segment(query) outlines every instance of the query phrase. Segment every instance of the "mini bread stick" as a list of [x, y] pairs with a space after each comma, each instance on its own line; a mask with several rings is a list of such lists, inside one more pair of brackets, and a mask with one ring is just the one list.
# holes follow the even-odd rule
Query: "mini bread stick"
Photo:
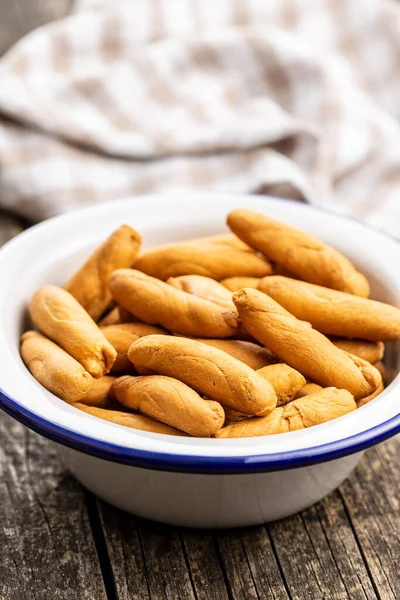
[[268, 414], [270, 415], [263, 417], [253, 417], [245, 419], [237, 420], [222, 428], [215, 436], [217, 439], [230, 438], [239, 438], [256, 437], [284, 433], [290, 432], [290, 426], [289, 421], [285, 419], [284, 414], [286, 407], [277, 407]]
[[223, 405], [248, 414], [260, 414], [273, 409], [276, 405], [276, 395], [270, 383], [245, 364], [220, 350], [196, 341], [179, 337], [155, 335], [139, 339], [129, 349], [128, 356], [133, 364], [149, 368], [163, 375], [174, 377], [193, 388], [199, 393], [219, 402]]
[[[178, 289], [205, 299], [236, 313], [237, 311], [232, 299], [232, 293], [218, 282], [210, 278], [196, 275], [187, 275], [174, 278], [168, 278], [167, 283]], [[249, 341], [254, 341], [240, 323], [239, 328], [235, 335], [238, 340]]]
[[284, 416], [290, 423], [290, 431], [311, 427], [332, 420], [349, 413], [356, 409], [356, 404], [351, 394], [346, 390], [331, 387], [298, 400], [295, 400], [284, 407]]
[[221, 438], [235, 438], [259, 436], [284, 433], [314, 426], [331, 420], [344, 415], [356, 409], [356, 405], [353, 397], [348, 391], [330, 387], [316, 393], [291, 402], [285, 406], [276, 408], [267, 417], [255, 417], [228, 425], [220, 430], [214, 437]]
[[195, 338], [195, 341], [201, 342], [219, 349], [225, 352], [231, 356], [244, 363], [255, 370], [261, 369], [263, 367], [276, 363], [278, 360], [268, 349], [252, 342], [240, 340], [231, 340], [209, 339]]
[[364, 405], [368, 403], [377, 396], [385, 389], [383, 381], [381, 381], [381, 382], [376, 390], [370, 395], [357, 401], [357, 408], [359, 408]]
[[135, 322], [137, 321], [136, 317], [122, 306], [119, 306], [119, 310], [120, 318], [122, 323], [128, 323]]
[[296, 317], [311, 323], [314, 328], [325, 334], [355, 338], [360, 338], [373, 341], [381, 341], [392, 340], [400, 338], [400, 310], [394, 306], [315, 285], [279, 276], [272, 276], [261, 280], [259, 289], [267, 294]]
[[201, 244], [207, 243], [216, 244], [235, 248], [249, 252], [254, 253], [254, 250], [247, 244], [240, 239], [235, 235], [231, 233], [226, 233], [224, 234], [216, 234], [216, 235], [197, 238], [193, 238], [180, 243], [185, 244], [190, 243], [194, 244], [203, 243]]
[[384, 355], [385, 346], [383, 342], [376, 341], [376, 342], [354, 339], [353, 340], [347, 339], [336, 339], [331, 339], [332, 343], [339, 348], [349, 353], [359, 357], [373, 364], [381, 360]]
[[114, 272], [110, 278], [109, 284], [113, 297], [123, 306], [141, 320], [151, 324], [161, 325], [170, 331], [196, 337], [211, 337], [222, 338], [231, 337], [238, 331], [238, 317], [236, 311], [225, 309], [209, 301], [176, 289], [166, 283], [135, 270], [123, 269]]
[[306, 383], [297, 393], [295, 397], [295, 399], [303, 398], [305, 396], [319, 392], [323, 390], [322, 386], [318, 386], [320, 385], [313, 383], [309, 382], [311, 383]]
[[45, 388], [63, 400], [69, 403], [79, 402], [88, 394], [93, 383], [93, 379], [78, 362], [52, 341], [36, 331], [28, 331], [21, 336], [21, 355], [24, 362], [35, 379]]
[[386, 385], [387, 379], [387, 370], [383, 362], [381, 361], [375, 362], [373, 366], [380, 372], [383, 381]]
[[[237, 422], [246, 419], [250, 418], [253, 416], [248, 414], [237, 411], [226, 406], [224, 408], [225, 418], [224, 425], [227, 425], [233, 422]], [[204, 401], [205, 400], [209, 400], [208, 396], [203, 396]]]
[[95, 321], [99, 319], [111, 301], [111, 295], [108, 285], [109, 277], [114, 270], [126, 267], [131, 267], [139, 251], [141, 240], [140, 234], [127, 225], [123, 225], [112, 233], [108, 239], [92, 254], [82, 266], [70, 279], [64, 288], [73, 295]]
[[258, 255], [253, 249], [245, 245], [239, 246], [237, 242], [229, 243], [218, 241], [191, 240], [191, 241], [155, 248], [142, 254], [134, 264], [134, 268], [164, 281], [171, 277], [177, 277], [183, 275], [200, 275], [219, 280], [233, 276], [245, 276], [264, 277], [272, 272], [271, 265], [267, 259]]
[[325, 387], [335, 387], [348, 390], [357, 399], [367, 396], [374, 392], [376, 388], [376, 369], [361, 359], [346, 353], [335, 346], [324, 335], [310, 327], [309, 323], [298, 320], [267, 295], [257, 290], [251, 289], [245, 289], [233, 294], [234, 301], [246, 329], [257, 339], [266, 346], [284, 362], [296, 369], [307, 378]]
[[120, 307], [116, 306], [111, 310], [102, 318], [97, 323], [99, 327], [114, 325], [122, 323], [119, 308]]
[[305, 232], [250, 210], [235, 210], [228, 215], [227, 223], [234, 233], [246, 243], [263, 253], [266, 257], [284, 267], [303, 280], [319, 285], [367, 298], [369, 294], [369, 285], [367, 279], [357, 271], [350, 261], [335, 249], [327, 245], [315, 237]]
[[104, 317], [97, 323], [99, 327], [129, 323], [137, 321], [135, 317], [125, 309], [121, 306], [117, 305]]
[[115, 360], [117, 353], [104, 336], [100, 329], [76, 299], [68, 292], [61, 288], [51, 285], [44, 285], [32, 296], [29, 307], [31, 317], [36, 326], [48, 337], [58, 344], [69, 354], [74, 358], [95, 378], [101, 377], [109, 372]]
[[353, 362], [358, 368], [363, 375], [366, 381], [368, 381], [373, 393], [381, 386], [382, 382], [382, 376], [379, 370], [373, 365], [367, 361], [357, 356], [351, 354], [344, 351], [344, 354], [350, 357]]
[[283, 363], [280, 363], [267, 366], [257, 370], [258, 374], [266, 378], [270, 382], [276, 393], [277, 397], [277, 406], [281, 406], [286, 404], [294, 398], [299, 391], [303, 388], [306, 383], [306, 381], [303, 375], [288, 365]]
[[251, 277], [230, 277], [220, 281], [220, 284], [232, 292], [234, 292], [246, 287], [247, 288], [253, 288], [257, 289], [261, 278]]
[[166, 248], [172, 246], [170, 245], [177, 246], [192, 244], [196, 245], [199, 244], [213, 244], [222, 245], [227, 247], [231, 247], [250, 252], [254, 253], [254, 250], [241, 240], [235, 235], [231, 233], [215, 234], [217, 235], [199, 237], [186, 239], [176, 243], [172, 244], [167, 244], [157, 247], [156, 249]]
[[122, 411], [105, 409], [93, 406], [88, 406], [82, 403], [77, 403], [73, 405], [84, 412], [101, 419], [106, 420], [115, 424], [121, 425], [135, 429], [155, 433], [178, 436], [185, 436], [185, 433], [158, 421], [146, 416]]
[[101, 408], [109, 408], [115, 405], [110, 395], [110, 391], [113, 383], [117, 378], [110, 376], [106, 375], [106, 376], [93, 380], [93, 384], [87, 395], [80, 399], [79, 402], [88, 406], [93, 406]]
[[247, 419], [248, 419], [253, 416], [251, 415], [237, 411], [228, 407], [224, 407], [225, 415], [225, 420], [224, 425], [226, 426], [232, 423], [234, 423]]
[[219, 283], [212, 278], [196, 275], [183, 275], [185, 276], [173, 277], [167, 278], [167, 283], [177, 289], [210, 301], [230, 310], [237, 311], [232, 300], [232, 293]]
[[133, 365], [129, 360], [127, 355], [129, 348], [134, 341], [143, 336], [154, 334], [168, 334], [164, 329], [144, 323], [122, 323], [120, 324], [100, 328], [104, 335], [117, 352], [117, 356], [110, 372], [115, 375], [128, 374], [133, 371]]
[[157, 375], [145, 377], [131, 377], [127, 376], [119, 378], [113, 385], [113, 393], [115, 398], [125, 406], [185, 432], [195, 437], [209, 437], [215, 434], [224, 424], [225, 415], [222, 407], [219, 403], [212, 400], [204, 400], [190, 387], [174, 378]]
[[286, 268], [281, 265], [277, 264], [273, 264], [273, 275], [282, 275], [280, 276], [288, 277], [294, 279], [298, 279], [295, 274], [290, 271]]

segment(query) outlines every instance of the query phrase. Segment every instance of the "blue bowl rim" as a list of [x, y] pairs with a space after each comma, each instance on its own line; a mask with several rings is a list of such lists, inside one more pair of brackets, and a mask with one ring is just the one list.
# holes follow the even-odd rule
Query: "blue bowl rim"
[[[364, 450], [374, 445], [378, 444], [400, 432], [400, 413], [382, 423], [362, 432], [342, 439], [317, 446], [284, 452], [235, 457], [213, 457], [190, 455], [180, 455], [129, 448], [95, 439], [49, 422], [24, 407], [0, 388], [0, 408], [6, 413], [35, 432], [57, 443], [78, 451], [104, 460], [147, 469], [194, 474], [245, 474], [278, 471], [309, 466], [338, 459]], [[387, 233], [377, 229], [355, 217], [338, 213], [316, 206], [309, 205], [309, 208], [358, 222], [364, 228], [374, 230], [400, 244], [399, 240]], [[290, 199], [280, 199], [286, 202], [298, 204], [298, 202]], [[133, 199], [126, 198], [127, 203]]]
[[378, 425], [358, 434], [340, 440], [309, 448], [278, 453], [236, 457], [212, 457], [189, 455], [180, 455], [129, 448], [95, 439], [72, 431], [59, 425], [53, 424], [36, 415], [0, 390], [0, 408], [12, 417], [35, 432], [60, 444], [92, 456], [109, 461], [147, 469], [196, 474], [245, 474], [276, 471], [298, 468], [333, 460], [362, 451], [400, 433], [400, 414]]

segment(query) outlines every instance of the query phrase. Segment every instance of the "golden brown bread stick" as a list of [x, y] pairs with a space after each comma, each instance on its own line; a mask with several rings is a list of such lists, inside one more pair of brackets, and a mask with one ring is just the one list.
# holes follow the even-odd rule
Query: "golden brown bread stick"
[[122, 411], [105, 409], [93, 406], [88, 406], [82, 403], [77, 403], [73, 405], [82, 411], [99, 418], [116, 424], [144, 431], [169, 435], [180, 436], [184, 436], [187, 435], [183, 432], [146, 416]]
[[102, 318], [97, 323], [99, 327], [114, 325], [122, 323], [119, 308], [120, 307], [116, 306], [111, 310]]
[[255, 251], [251, 248], [244, 242], [235, 235], [230, 232], [229, 233], [225, 233], [186, 239], [172, 244], [164, 244], [156, 248], [157, 249], [178, 245], [197, 244], [213, 244], [222, 245], [228, 247], [232, 247], [254, 253]]
[[194, 240], [187, 242], [179, 243], [152, 249], [142, 254], [134, 264], [134, 268], [147, 274], [165, 281], [170, 277], [192, 274], [205, 276], [218, 280], [237, 275], [260, 277], [264, 277], [272, 272], [271, 265], [267, 259], [258, 255], [253, 249], [244, 245], [240, 247], [237, 243], [229, 244], [220, 241]]
[[173, 277], [168, 278], [166, 283], [180, 290], [215, 303], [230, 310], [237, 311], [232, 300], [232, 293], [219, 283], [212, 278], [196, 275], [183, 275], [185, 276]]
[[261, 369], [261, 368], [275, 363], [279, 360], [268, 349], [252, 342], [240, 340], [231, 340], [211, 339], [193, 338], [197, 341], [219, 349], [225, 352], [231, 356], [244, 363], [255, 370]]
[[110, 391], [113, 383], [117, 378], [110, 376], [106, 375], [106, 376], [93, 380], [93, 384], [91, 388], [88, 393], [84, 397], [79, 400], [79, 402], [88, 406], [94, 406], [102, 408], [109, 408], [114, 406], [115, 401], [113, 401], [110, 395]]
[[232, 423], [234, 423], [247, 419], [248, 419], [253, 416], [251, 415], [237, 411], [228, 407], [224, 407], [225, 416], [225, 420], [224, 425], [226, 426]]
[[364, 361], [346, 353], [335, 346], [322, 334], [311, 327], [308, 323], [298, 320], [267, 295], [257, 290], [251, 289], [245, 289], [233, 294], [233, 298], [246, 329], [257, 339], [266, 346], [284, 362], [296, 369], [307, 378], [325, 387], [335, 387], [348, 390], [357, 399], [367, 396], [376, 390], [376, 369]]
[[133, 365], [129, 360], [127, 355], [130, 345], [139, 338], [147, 335], [156, 334], [168, 334], [164, 329], [144, 323], [120, 323], [122, 324], [103, 327], [100, 329], [104, 335], [117, 352], [117, 356], [110, 372], [117, 375], [131, 373], [133, 370]]
[[35, 379], [48, 390], [63, 400], [69, 403], [79, 402], [88, 394], [93, 383], [93, 379], [78, 362], [52, 341], [36, 331], [28, 331], [21, 336], [21, 355], [24, 362]]
[[373, 364], [379, 361], [383, 358], [385, 347], [384, 343], [379, 341], [374, 342], [365, 340], [353, 339], [333, 338], [335, 339], [331, 339], [332, 343], [339, 348], [349, 353], [359, 357]]
[[[205, 299], [237, 313], [236, 308], [232, 299], [232, 293], [216, 281], [210, 278], [196, 275], [187, 275], [168, 279], [167, 283], [178, 289]], [[246, 341], [254, 341], [240, 323], [239, 328], [235, 335], [235, 339]]]
[[108, 285], [109, 277], [114, 270], [126, 267], [131, 267], [139, 251], [141, 240], [140, 234], [127, 225], [122, 225], [108, 237], [106, 241], [90, 256], [82, 266], [69, 280], [64, 288], [73, 295], [95, 321], [99, 319], [111, 301], [111, 295]]
[[129, 323], [133, 322], [137, 322], [137, 319], [123, 307], [117, 305], [108, 313], [97, 323], [99, 327]]
[[231, 233], [217, 234], [212, 236], [208, 236], [197, 238], [193, 238], [186, 240], [182, 241], [183, 244], [191, 243], [195, 244], [200, 243], [208, 243], [222, 245], [229, 247], [237, 248], [245, 251], [254, 253], [254, 250], [247, 244], [240, 239], [235, 235]]
[[264, 417], [254, 417], [243, 419], [238, 419], [223, 427], [215, 436], [217, 439], [230, 438], [238, 438], [255, 437], [275, 434], [286, 433], [290, 431], [288, 420], [284, 418], [284, 412], [286, 407], [277, 407]]
[[392, 340], [400, 338], [400, 310], [394, 306], [368, 299], [361, 298], [353, 295], [280, 276], [271, 276], [262, 280], [259, 285], [259, 290], [264, 292], [299, 319], [305, 320], [311, 323], [314, 328], [326, 334], [351, 338], [360, 338], [375, 341], [381, 341]]
[[106, 339], [99, 328], [85, 310], [71, 294], [64, 289], [51, 285], [45, 285], [35, 292], [31, 299], [29, 307], [31, 317], [36, 326], [48, 337], [58, 344], [69, 354], [79, 362], [95, 378], [101, 377], [109, 372], [116, 357], [116, 351]]
[[363, 297], [369, 297], [369, 285], [367, 279], [357, 271], [350, 261], [335, 249], [327, 245], [312, 235], [266, 216], [249, 210], [241, 209], [229, 213], [227, 221], [229, 226], [237, 236], [251, 246], [263, 253], [266, 257], [291, 271], [297, 276], [306, 281], [323, 286]]
[[386, 384], [387, 380], [387, 370], [383, 362], [382, 361], [378, 361], [373, 365], [380, 373], [384, 384]]
[[364, 405], [368, 403], [377, 396], [385, 389], [383, 381], [381, 381], [381, 382], [376, 390], [370, 395], [357, 401], [357, 408], [359, 408]]
[[[232, 292], [225, 288], [219, 283], [211, 278], [194, 275], [187, 275], [168, 279], [167, 283], [178, 289], [205, 299], [237, 313], [236, 308], [232, 299]], [[249, 341], [255, 341], [240, 323], [239, 328], [235, 335], [236, 340]]]
[[123, 307], [119, 305], [119, 310], [120, 318], [122, 323], [127, 323], [136, 322], [138, 321], [135, 316]]
[[304, 385], [297, 393], [295, 397], [295, 399], [303, 398], [305, 396], [319, 392], [323, 390], [322, 386], [320, 386], [317, 384], [309, 382]]
[[291, 402], [283, 407], [276, 408], [267, 417], [255, 417], [228, 425], [220, 430], [214, 437], [221, 438], [234, 438], [260, 436], [290, 432], [320, 424], [344, 415], [356, 409], [356, 405], [353, 397], [348, 391], [330, 387], [316, 393]]
[[231, 337], [238, 331], [238, 317], [236, 311], [225, 309], [209, 301], [176, 289], [169, 285], [159, 280], [132, 269], [122, 269], [114, 272], [110, 278], [109, 285], [114, 298], [130, 312], [143, 321], [151, 324], [163, 326], [170, 331], [196, 337], [213, 337], [222, 338]]
[[143, 377], [131, 377], [127, 376], [119, 378], [113, 385], [113, 393], [116, 399], [125, 406], [196, 437], [211, 437], [222, 427], [225, 417], [224, 410], [220, 404], [212, 400], [204, 400], [191, 388], [177, 379], [158, 375]]
[[[281, 265], [275, 264], [273, 264], [273, 275], [279, 275], [292, 278], [293, 279], [299, 279], [296, 275]], [[252, 287], [254, 286], [249, 286]]]
[[147, 367], [163, 375], [174, 377], [187, 384], [201, 394], [206, 396], [236, 410], [251, 414], [259, 414], [272, 409], [276, 406], [276, 395], [271, 385], [251, 368], [221, 350], [206, 345], [201, 342], [179, 337], [154, 335], [139, 339], [129, 349], [128, 356], [133, 364]]
[[283, 363], [279, 363], [263, 367], [257, 370], [258, 374], [266, 378], [270, 382], [276, 393], [277, 397], [277, 406], [281, 406], [286, 404], [293, 399], [306, 383], [306, 380], [303, 375], [288, 365]]
[[220, 281], [221, 286], [222, 285], [232, 292], [234, 292], [246, 287], [249, 288], [253, 288], [257, 289], [258, 285], [262, 278], [250, 277], [229, 277], [231, 278], [226, 278]]

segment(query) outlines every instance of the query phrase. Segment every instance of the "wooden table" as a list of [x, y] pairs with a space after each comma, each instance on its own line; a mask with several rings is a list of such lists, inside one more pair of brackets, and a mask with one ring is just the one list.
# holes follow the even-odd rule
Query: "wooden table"
[[[51, 443], [1, 413], [0, 420], [0, 600], [247, 600], [370, 599], [395, 600], [400, 598], [400, 440], [393, 439], [368, 451], [357, 469], [341, 487], [315, 506], [293, 517], [264, 526], [218, 532], [186, 530], [162, 526], [130, 516], [99, 501], [76, 482], [63, 467]], [[66, 12], [69, 0], [0, 0], [0, 54], [16, 39], [31, 29]], [[26, 226], [16, 218], [0, 213], [0, 246]]]

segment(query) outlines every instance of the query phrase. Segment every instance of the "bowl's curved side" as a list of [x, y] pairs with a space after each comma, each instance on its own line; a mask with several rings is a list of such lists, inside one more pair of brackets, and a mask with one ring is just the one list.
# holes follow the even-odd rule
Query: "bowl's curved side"
[[176, 526], [203, 528], [229, 528], [256, 525], [287, 517], [316, 503], [341, 484], [359, 462], [362, 452], [338, 459], [326, 464], [275, 472], [237, 475], [227, 474], [223, 475], [175, 473], [160, 471], [151, 471], [101, 460], [61, 446], [60, 451], [66, 465], [79, 482], [105, 501], [125, 511], [144, 518]]
[[288, 201], [248, 196], [226, 196], [218, 194], [195, 194], [184, 198], [145, 197], [82, 210], [52, 219], [33, 228], [7, 244], [0, 252], [0, 273], [2, 284], [0, 297], [0, 406], [15, 418], [41, 434], [78, 451], [111, 461], [160, 470], [205, 473], [252, 473], [288, 469], [334, 460], [358, 452], [400, 432], [400, 409], [396, 396], [400, 383], [399, 376], [381, 396], [353, 414], [307, 430], [263, 438], [240, 440], [206, 440], [179, 438], [139, 432], [111, 424], [80, 412], [56, 398], [39, 386], [25, 369], [18, 352], [18, 342], [22, 324], [21, 315], [33, 290], [44, 282], [62, 283], [81, 260], [113, 229], [126, 220], [142, 231], [149, 245], [222, 231], [225, 216], [230, 210], [244, 206], [290, 222], [322, 236], [327, 242], [335, 244], [361, 267], [368, 270], [378, 296], [400, 305], [400, 273], [397, 268], [400, 261], [400, 245], [384, 235], [356, 222], [342, 217], [329, 215], [315, 208]]

